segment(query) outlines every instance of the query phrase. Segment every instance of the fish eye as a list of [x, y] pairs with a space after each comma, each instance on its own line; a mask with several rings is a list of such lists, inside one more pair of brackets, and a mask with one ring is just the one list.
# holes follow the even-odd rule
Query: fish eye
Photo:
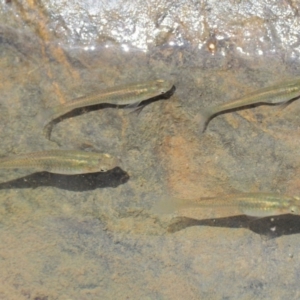
[[290, 209], [290, 213], [293, 214], [298, 214], [299, 212], [299, 211], [298, 207], [294, 206], [291, 206]]

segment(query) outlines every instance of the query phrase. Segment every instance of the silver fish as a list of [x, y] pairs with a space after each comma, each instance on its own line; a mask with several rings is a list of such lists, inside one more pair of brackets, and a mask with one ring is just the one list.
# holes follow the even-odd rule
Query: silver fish
[[275, 85], [268, 87], [260, 89], [243, 97], [215, 106], [211, 106], [203, 109], [200, 113], [200, 128], [201, 132], [204, 132], [207, 125], [210, 120], [216, 115], [222, 112], [255, 104], [282, 104], [287, 102], [290, 100], [300, 96], [300, 78], [296, 78], [287, 81], [281, 82]]
[[255, 217], [264, 217], [285, 214], [293, 214], [300, 215], [300, 198], [295, 196], [290, 196], [268, 193], [240, 193], [238, 194], [233, 194], [207, 198], [201, 198], [189, 200], [174, 198], [165, 199], [156, 204], [153, 211], [160, 213], [171, 213], [177, 211], [179, 215], [184, 211], [198, 209], [203, 210], [208, 209], [213, 211], [215, 209], [224, 210], [224, 214], [226, 211], [226, 217], [231, 216], [244, 214], [245, 215]]
[[28, 171], [28, 174], [32, 173], [45, 171], [53, 173], [70, 175], [73, 174], [80, 174], [98, 172], [105, 172], [118, 166], [119, 160], [109, 154], [103, 153], [96, 153], [72, 150], [50, 150], [48, 151], [34, 152], [0, 159], [0, 170], [23, 170]]
[[148, 81], [139, 83], [122, 85], [105, 89], [93, 94], [75, 99], [69, 102], [49, 108], [45, 109], [38, 117], [38, 118], [44, 127], [51, 122], [56, 119], [75, 109], [100, 104], [127, 105], [137, 105], [143, 101], [166, 93], [172, 89], [173, 85], [171, 82], [160, 79], [153, 81]]

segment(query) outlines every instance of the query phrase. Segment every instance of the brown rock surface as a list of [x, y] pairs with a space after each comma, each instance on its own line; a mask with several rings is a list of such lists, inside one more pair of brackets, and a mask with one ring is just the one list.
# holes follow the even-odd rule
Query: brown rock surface
[[[75, 1], [14, 1], [3, 1], [0, 10], [0, 122], [0, 156], [57, 148], [102, 151], [121, 157], [121, 167], [105, 174], [70, 176], [39, 173], [0, 184], [0, 300], [101, 299], [296, 299], [300, 298], [299, 273], [300, 217], [288, 216], [251, 220], [244, 216], [225, 218], [205, 217], [195, 210], [185, 215], [161, 215], [153, 212], [152, 206], [166, 197], [192, 198], [239, 192], [275, 192], [299, 196], [300, 153], [299, 149], [300, 101], [295, 101], [286, 108], [261, 106], [220, 115], [211, 120], [204, 134], [198, 131], [199, 113], [203, 107], [224, 102], [256, 89], [299, 74], [299, 27], [298, 4], [294, 1], [279, 1], [275, 4], [268, 1], [226, 1], [216, 6], [216, 1]], [[101, 107], [81, 111], [53, 126], [51, 141], [45, 139], [36, 116], [43, 109], [110, 86], [155, 78], [171, 79], [177, 88], [173, 96], [149, 104], [138, 115], [125, 108]], [[213, 40], [216, 48], [214, 53], [209, 51], [208, 46]]]

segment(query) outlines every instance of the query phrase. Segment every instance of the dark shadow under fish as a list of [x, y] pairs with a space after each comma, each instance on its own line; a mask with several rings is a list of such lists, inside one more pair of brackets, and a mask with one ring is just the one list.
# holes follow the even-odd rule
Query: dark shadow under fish
[[65, 190], [80, 192], [98, 189], [99, 188], [104, 188], [111, 187], [115, 188], [122, 184], [126, 183], [129, 179], [129, 175], [124, 171], [118, 167], [113, 169], [106, 172], [99, 172], [86, 174], [70, 175], [55, 174], [46, 172], [40, 172], [6, 182], [0, 183], [0, 190], [11, 189], [19, 189], [45, 187], [53, 187]]
[[288, 214], [279, 216], [262, 218], [256, 220], [250, 219], [247, 216], [243, 215], [225, 218], [207, 219], [200, 220], [184, 217], [176, 217], [168, 227], [167, 231], [170, 233], [174, 233], [185, 229], [189, 227], [198, 226], [223, 227], [221, 228], [242, 228], [251, 230], [251, 231], [260, 235], [265, 239], [270, 239], [275, 238], [286, 235], [296, 234], [300, 234], [300, 216], [292, 215]]

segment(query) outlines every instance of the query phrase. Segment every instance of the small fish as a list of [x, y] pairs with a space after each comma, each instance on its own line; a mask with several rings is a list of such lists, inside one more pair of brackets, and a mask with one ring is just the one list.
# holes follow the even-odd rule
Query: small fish
[[219, 105], [206, 108], [200, 113], [201, 115], [200, 128], [203, 133], [207, 125], [210, 120], [216, 115], [222, 112], [247, 106], [255, 104], [283, 104], [295, 98], [300, 96], [300, 78], [296, 78], [291, 80], [285, 81], [272, 86], [260, 89], [245, 96]]
[[118, 164], [118, 159], [109, 154], [71, 150], [50, 150], [48, 151], [34, 152], [0, 159], [0, 170], [25, 170], [28, 175], [32, 173], [45, 171], [53, 173], [70, 175], [99, 172], [105, 172], [116, 167]]
[[56, 119], [75, 109], [90, 106], [101, 104], [126, 105], [133, 105], [137, 106], [143, 101], [166, 93], [172, 89], [173, 84], [167, 81], [160, 79], [153, 81], [148, 81], [140, 83], [130, 84], [114, 87], [108, 88], [93, 94], [75, 99], [72, 101], [56, 106], [47, 109], [40, 114], [38, 118], [42, 123], [44, 127]]
[[[184, 211], [191, 209], [194, 211], [198, 208], [201, 210], [209, 209], [211, 211], [218, 209], [224, 210], [226, 217], [230, 216], [241, 215], [243, 214], [252, 217], [260, 218], [284, 214], [293, 214], [300, 215], [300, 198], [290, 196], [267, 193], [241, 193], [239, 194], [233, 194], [222, 196], [206, 198], [202, 198], [193, 200], [188, 200], [173, 198], [159, 202], [154, 208], [154, 212], [161, 213], [171, 213], [176, 211], [180, 214]], [[225, 217], [225, 214], [221, 213], [221, 217]]]

